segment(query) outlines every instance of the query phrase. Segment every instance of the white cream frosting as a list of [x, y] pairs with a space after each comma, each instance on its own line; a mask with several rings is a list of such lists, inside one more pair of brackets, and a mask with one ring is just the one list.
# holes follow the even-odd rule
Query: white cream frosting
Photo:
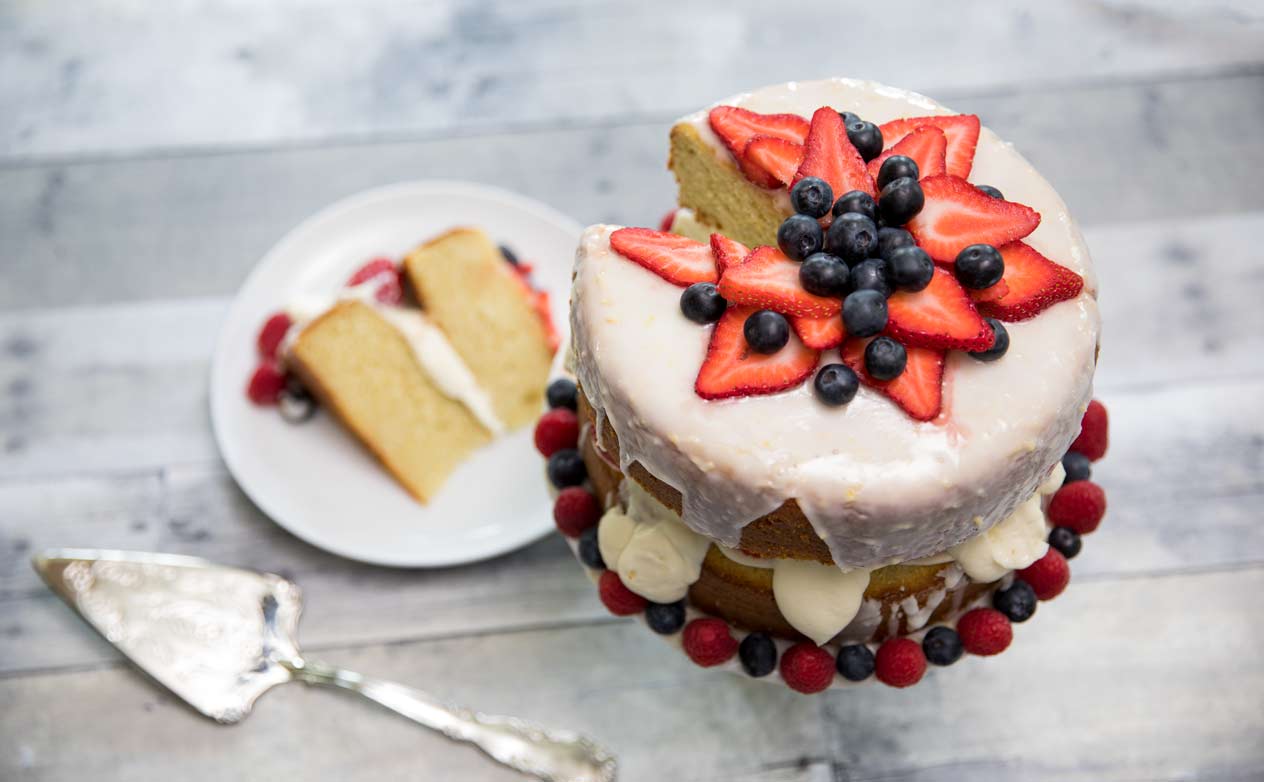
[[607, 567], [615, 571], [630, 590], [653, 602], [670, 603], [684, 598], [689, 587], [700, 578], [702, 563], [712, 542], [687, 528], [673, 511], [662, 504], [633, 481], [623, 481], [625, 511], [616, 505], [605, 513], [599, 523], [598, 545]]
[[293, 323], [282, 344], [282, 355], [286, 354], [298, 335], [307, 325], [341, 301], [358, 301], [370, 306], [405, 339], [423, 371], [443, 394], [465, 406], [476, 419], [495, 436], [504, 433], [505, 427], [495, 413], [490, 395], [478, 383], [475, 377], [440, 329], [431, 322], [420, 309], [388, 305], [377, 300], [374, 294], [382, 283], [379, 275], [355, 286], [345, 288], [335, 296], [305, 295], [296, 298], [287, 304], [285, 311]]
[[1066, 474], [1059, 463], [1036, 494], [1023, 503], [1008, 517], [984, 532], [950, 549], [948, 553], [958, 562], [969, 577], [977, 582], [991, 582], [1001, 578], [1010, 571], [1025, 568], [1044, 556], [1048, 548], [1047, 539], [1048, 530], [1043, 509], [1043, 498], [1057, 490]]
[[870, 570], [863, 568], [844, 573], [836, 567], [809, 561], [784, 559], [777, 560], [773, 568], [773, 593], [780, 613], [796, 629], [819, 645], [826, 643], [852, 622], [860, 608], [865, 590], [869, 585]]
[[[1078, 230], [1052, 187], [1011, 147], [986, 128], [981, 133], [971, 180], [999, 187], [1009, 199], [1027, 204], [1041, 212], [1043, 222], [1025, 241], [1054, 260], [1086, 276], [1085, 292], [1025, 322], [1008, 324], [1011, 348], [1000, 362], [980, 363], [959, 352], [950, 353], [945, 372], [945, 415], [935, 422], [918, 423], [875, 391], [865, 388], [844, 408], [825, 408], [814, 399], [809, 383], [780, 394], [719, 401], [701, 400], [692, 389], [711, 331], [679, 316], [680, 289], [610, 250], [609, 236], [616, 226], [592, 226], [585, 231], [577, 252], [571, 310], [577, 375], [599, 418], [608, 420], [619, 438], [621, 468], [637, 462], [682, 493], [685, 525], [725, 545], [737, 546], [743, 526], [794, 498], [841, 567], [867, 567], [935, 555], [993, 526], [1029, 498], [1078, 433], [1078, 423], [1090, 397], [1099, 327], [1091, 260]], [[790, 111], [806, 116], [821, 104], [851, 110], [877, 123], [904, 116], [950, 112], [928, 98], [870, 83], [838, 79], [776, 86], [722, 102], [763, 111]], [[712, 138], [705, 111], [682, 120], [698, 124], [705, 137]], [[836, 351], [826, 351], [821, 362], [838, 361]]]
[[718, 230], [699, 219], [692, 209], [684, 208], [678, 208], [674, 214], [670, 228], [671, 232], [702, 242], [709, 242], [711, 234]]

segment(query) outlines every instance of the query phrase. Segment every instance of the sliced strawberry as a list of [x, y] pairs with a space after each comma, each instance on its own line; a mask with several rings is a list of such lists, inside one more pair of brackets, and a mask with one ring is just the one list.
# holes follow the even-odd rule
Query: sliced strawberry
[[889, 149], [897, 144], [906, 136], [921, 127], [929, 125], [940, 128], [947, 136], [946, 169], [948, 174], [966, 179], [970, 173], [980, 131], [980, 122], [977, 115], [942, 115], [899, 119], [884, 124], [880, 126], [884, 142], [884, 149]]
[[802, 287], [799, 276], [801, 265], [791, 260], [774, 247], [763, 246], [755, 249], [740, 265], [727, 267], [719, 283], [719, 293], [731, 303], [773, 310], [788, 316], [807, 317], [822, 317], [840, 314], [841, 300], [811, 294]]
[[837, 347], [842, 344], [846, 336], [846, 332], [840, 316], [830, 316], [820, 318], [790, 317], [790, 324], [795, 333], [807, 347], [817, 350], [827, 350]]
[[1028, 235], [1040, 224], [1040, 214], [1028, 206], [991, 197], [959, 177], [945, 175], [922, 179], [921, 184], [925, 199], [924, 207], [906, 226], [921, 247], [937, 261], [952, 264], [960, 250], [967, 246], [978, 243], [990, 244], [997, 247]]
[[751, 166], [757, 166], [783, 186], [789, 186], [792, 181], [804, 158], [804, 146], [788, 140], [771, 136], [758, 135], [749, 141], [742, 156], [743, 162]]
[[808, 134], [809, 125], [806, 119], [794, 114], [761, 114], [734, 106], [717, 106], [709, 114], [710, 126], [737, 160], [744, 174], [754, 183], [767, 188], [780, 188], [783, 183], [761, 166], [748, 160], [744, 155], [748, 142], [756, 136], [765, 136], [781, 139], [801, 145]]
[[974, 351], [986, 350], [992, 346], [994, 338], [992, 330], [980, 316], [966, 291], [951, 273], [942, 268], [936, 267], [930, 284], [920, 292], [898, 291], [888, 299], [888, 323], [884, 332], [907, 346]]
[[786, 346], [772, 354], [761, 354], [750, 350], [744, 335], [744, 322], [759, 307], [730, 306], [714, 328], [704, 361], [696, 380], [695, 391], [703, 399], [714, 399], [775, 393], [798, 385], [811, 376], [817, 365], [819, 353], [804, 346], [793, 334]]
[[844, 343], [842, 350], [842, 361], [857, 373], [863, 383], [879, 391], [891, 399], [915, 420], [930, 421], [939, 416], [942, 410], [942, 387], [945, 353], [937, 350], [906, 346], [907, 362], [904, 372], [891, 381], [879, 382], [869, 377], [864, 366], [864, 349], [871, 340], [851, 338]]
[[999, 285], [1007, 285], [1008, 291], [995, 300], [981, 302], [978, 307], [983, 314], [1010, 322], [1029, 319], [1055, 303], [1075, 298], [1082, 291], [1083, 281], [1078, 274], [1052, 261], [1023, 242], [1015, 242], [999, 248], [1005, 263], [1004, 275]]
[[809, 176], [819, 177], [829, 183], [836, 198], [855, 189], [876, 197], [876, 190], [862, 157], [848, 139], [843, 121], [838, 112], [828, 107], [820, 107], [813, 115], [806, 141], [804, 158], [794, 178], [794, 182]]
[[919, 179], [941, 175], [946, 172], [946, 159], [947, 137], [940, 128], [928, 125], [916, 129], [894, 145], [887, 147], [881, 155], [868, 163], [868, 172], [876, 181], [882, 163], [888, 158], [894, 155], [902, 155], [913, 159], [918, 165]]
[[353, 287], [364, 283], [381, 275], [398, 271], [398, 265], [388, 258], [380, 257], [370, 261], [353, 273], [346, 283], [347, 287]]
[[713, 233], [710, 237], [710, 244], [718, 274], [722, 276], [727, 268], [731, 268], [740, 264], [750, 255], [750, 250], [744, 245], [719, 233]]
[[986, 302], [996, 301], [1006, 295], [1009, 291], [1009, 287], [1005, 280], [1003, 279], [989, 287], [981, 290], [969, 290], [968, 292], [972, 300], [977, 307]]
[[676, 209], [672, 209], [664, 214], [660, 220], [658, 230], [662, 232], [670, 232], [675, 219]]
[[668, 282], [683, 287], [699, 282], [716, 282], [718, 278], [716, 264], [709, 245], [677, 235], [644, 228], [620, 228], [610, 235], [610, 245], [617, 253], [653, 272]]

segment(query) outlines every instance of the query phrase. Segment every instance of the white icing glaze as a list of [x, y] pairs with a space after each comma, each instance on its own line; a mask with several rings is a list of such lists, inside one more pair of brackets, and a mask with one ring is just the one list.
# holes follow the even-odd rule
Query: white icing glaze
[[[865, 387], [845, 409], [826, 409], [813, 398], [809, 383], [780, 394], [715, 402], [700, 399], [692, 389], [711, 331], [679, 316], [680, 289], [611, 251], [608, 238], [615, 226], [591, 226], [583, 235], [577, 253], [571, 312], [577, 374], [600, 419], [608, 419], [619, 439], [621, 468], [635, 461], [682, 493], [685, 523], [696, 532], [734, 547], [745, 524], [794, 498], [840, 566], [854, 568], [915, 559], [940, 552], [994, 525], [1030, 496], [1079, 431], [1077, 425], [1090, 397], [1099, 326], [1094, 280], [1087, 248], [1058, 195], [1021, 156], [987, 129], [982, 130], [971, 180], [996, 185], [1011, 199], [1033, 206], [1043, 215], [1040, 227], [1026, 240], [1038, 250], [1087, 277], [1085, 293], [1022, 323], [1008, 324], [1012, 344], [1004, 360], [978, 363], [959, 351], [949, 355], [945, 378], [945, 414], [938, 422], [917, 423], [876, 392]], [[865, 82], [830, 80], [777, 86], [723, 101], [763, 111], [790, 111], [807, 116], [820, 104], [850, 109], [873, 121], [949, 111], [921, 96]], [[704, 111], [689, 118], [710, 138]], [[837, 361], [835, 352], [826, 352], [821, 361]]]
[[598, 527], [598, 546], [608, 567], [615, 571], [628, 589], [654, 602], [670, 603], [684, 598], [690, 585], [700, 578], [702, 562], [712, 542], [684, 526], [679, 517], [633, 481], [623, 481], [626, 511], [615, 505], [603, 515]]
[[355, 286], [343, 289], [335, 296], [321, 296], [309, 294], [297, 297], [286, 305], [285, 312], [293, 322], [282, 344], [282, 355], [287, 354], [294, 341], [306, 326], [341, 301], [355, 300], [370, 306], [405, 339], [423, 371], [444, 395], [464, 405], [481, 424], [495, 435], [503, 434], [505, 427], [495, 413], [490, 396], [482, 387], [443, 333], [417, 308], [386, 305], [376, 299], [374, 294], [382, 282], [379, 275]]

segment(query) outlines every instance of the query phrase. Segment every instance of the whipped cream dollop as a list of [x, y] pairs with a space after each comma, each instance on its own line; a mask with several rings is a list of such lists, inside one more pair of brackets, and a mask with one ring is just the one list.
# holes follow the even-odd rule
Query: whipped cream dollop
[[977, 582], [991, 582], [999, 579], [1011, 571], [1027, 567], [1046, 554], [1048, 530], [1043, 509], [1043, 499], [1057, 490], [1066, 476], [1062, 466], [1058, 463], [1038, 492], [1021, 505], [1008, 517], [981, 534], [949, 549], [948, 554], [958, 562], [969, 577]]
[[358, 301], [371, 307], [404, 338], [422, 369], [442, 394], [465, 406], [476, 419], [495, 436], [504, 433], [505, 427], [496, 414], [489, 394], [480, 386], [475, 377], [440, 329], [429, 320], [420, 309], [386, 304], [377, 300], [375, 294], [383, 281], [381, 277], [395, 272], [384, 272], [357, 285], [345, 288], [335, 296], [307, 294], [292, 299], [283, 309], [293, 322], [282, 344], [281, 353], [285, 355], [306, 326], [342, 301]]
[[684, 598], [690, 586], [700, 578], [702, 563], [712, 542], [687, 528], [675, 513], [657, 500], [634, 481], [624, 481], [622, 492], [626, 510], [616, 505], [605, 513], [599, 523], [598, 534], [599, 549], [608, 568], [616, 572], [629, 589], [647, 599], [659, 603], [671, 603]]
[[[681, 493], [685, 525], [727, 546], [737, 547], [744, 526], [794, 499], [840, 567], [869, 567], [941, 553], [1003, 520], [1028, 499], [1077, 434], [1079, 421], [1091, 396], [1099, 330], [1096, 285], [1088, 250], [1057, 192], [1011, 147], [986, 128], [982, 129], [970, 181], [992, 185], [1041, 213], [1041, 224], [1024, 242], [1085, 277], [1084, 293], [1023, 322], [1007, 324], [1011, 348], [1002, 360], [984, 364], [959, 351], [949, 352], [945, 367], [944, 416], [932, 423], [916, 422], [874, 389], [863, 387], [847, 408], [827, 408], [814, 398], [810, 382], [778, 394], [709, 402], [698, 397], [693, 386], [706, 354], [711, 329], [688, 321], [679, 314], [680, 289], [612, 251], [608, 239], [617, 226], [590, 226], [582, 236], [575, 267], [571, 314], [576, 373], [601, 425], [606, 420], [618, 437], [620, 465], [625, 473], [634, 461]], [[776, 86], [721, 101], [758, 111], [809, 114], [822, 104], [854, 111], [874, 122], [950, 111], [923, 96], [866, 82], [836, 79]], [[731, 158], [709, 129], [705, 110], [680, 121], [694, 123], [729, 166]], [[825, 351], [821, 363], [837, 361], [837, 352]]]

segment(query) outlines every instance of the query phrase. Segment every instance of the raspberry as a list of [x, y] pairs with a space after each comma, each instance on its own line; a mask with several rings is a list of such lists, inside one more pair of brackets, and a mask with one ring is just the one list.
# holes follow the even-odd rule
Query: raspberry
[[260, 364], [250, 378], [246, 392], [249, 399], [257, 405], [275, 405], [286, 385], [286, 377], [273, 363], [265, 362]]
[[1091, 533], [1098, 528], [1106, 509], [1106, 496], [1101, 487], [1092, 481], [1085, 480], [1066, 484], [1055, 493], [1050, 502], [1047, 513], [1049, 520], [1056, 526], [1065, 527], [1079, 534]]
[[353, 273], [346, 283], [347, 287], [359, 285], [387, 272], [398, 272], [398, 265], [388, 258], [380, 257], [370, 261]]
[[690, 622], [685, 626], [682, 637], [683, 650], [695, 664], [704, 667], [709, 667], [721, 664], [733, 657], [738, 648], [738, 642], [734, 639], [726, 622], [717, 618], [699, 618]]
[[958, 620], [957, 631], [965, 650], [973, 655], [988, 656], [998, 654], [1006, 649], [1012, 641], [1012, 627], [1007, 617], [998, 610], [990, 608], [976, 608], [966, 613]]
[[1093, 461], [1097, 461], [1105, 455], [1108, 447], [1108, 418], [1106, 409], [1102, 403], [1096, 400], [1091, 400], [1082, 420], [1080, 434], [1070, 446], [1070, 450], [1083, 454]]
[[644, 598], [628, 589], [614, 571], [608, 570], [602, 572], [598, 582], [600, 599], [611, 613], [618, 616], [628, 616], [637, 614], [645, 609], [647, 602]]
[[543, 456], [548, 457], [563, 449], [573, 449], [577, 447], [579, 432], [578, 420], [575, 412], [564, 408], [558, 408], [545, 413], [538, 421], [534, 435], [534, 441], [537, 448]]
[[809, 642], [800, 642], [787, 649], [781, 659], [780, 670], [784, 681], [790, 688], [804, 694], [816, 693], [828, 688], [834, 677], [834, 658], [829, 652]]
[[1069, 566], [1064, 556], [1055, 549], [1050, 548], [1044, 556], [1025, 569], [1017, 571], [1017, 576], [1030, 585], [1038, 598], [1043, 601], [1051, 600], [1062, 592], [1069, 582], [1070, 576]]
[[908, 638], [892, 638], [884, 642], [879, 648], [875, 656], [875, 672], [878, 679], [889, 686], [901, 688], [910, 686], [920, 681], [926, 669], [926, 660], [920, 644]]
[[577, 537], [585, 530], [593, 526], [602, 516], [603, 508], [595, 496], [590, 492], [578, 486], [572, 486], [561, 490], [555, 501], [553, 515], [557, 528], [565, 535], [572, 538]]
[[259, 353], [262, 358], [268, 360], [276, 360], [278, 349], [293, 322], [285, 313], [276, 313], [269, 317], [262, 327], [257, 339]]

